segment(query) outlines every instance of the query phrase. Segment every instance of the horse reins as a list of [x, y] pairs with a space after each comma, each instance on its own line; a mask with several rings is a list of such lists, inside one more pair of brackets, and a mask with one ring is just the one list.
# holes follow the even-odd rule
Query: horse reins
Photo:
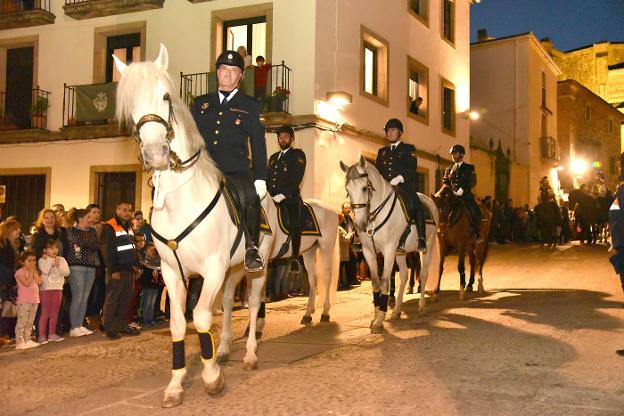
[[[169, 168], [175, 172], [180, 173], [191, 167], [199, 158], [202, 148], [199, 149], [190, 157], [183, 162], [176, 152], [171, 149], [170, 144], [175, 137], [175, 133], [173, 127], [173, 121], [175, 120], [175, 116], [171, 97], [169, 93], [165, 93], [163, 100], [168, 102], [169, 109], [168, 120], [165, 120], [157, 114], [147, 114], [141, 117], [134, 127], [131, 134], [131, 138], [138, 141], [141, 148], [143, 148], [143, 143], [140, 136], [140, 130], [143, 125], [150, 122], [155, 122], [164, 126], [166, 130], [166, 137], [169, 154]], [[148, 170], [142, 156], [139, 157], [146, 171]]]

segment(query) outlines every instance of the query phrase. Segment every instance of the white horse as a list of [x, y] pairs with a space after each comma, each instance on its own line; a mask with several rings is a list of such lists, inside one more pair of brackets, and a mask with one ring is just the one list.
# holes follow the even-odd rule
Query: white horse
[[[314, 200], [305, 201], [313, 208], [321, 236], [302, 236], [300, 249], [308, 275], [310, 290], [306, 311], [301, 321], [302, 324], [311, 324], [317, 298], [317, 288], [323, 302], [323, 307], [320, 322], [329, 322], [330, 318], [329, 312], [331, 304], [331, 298], [335, 293], [338, 277], [339, 257], [337, 252], [338, 246], [337, 242], [338, 216], [336, 212], [323, 202]], [[287, 251], [280, 253], [281, 247], [286, 241], [288, 237], [281, 229], [278, 223], [277, 208], [269, 197], [262, 201], [272, 233], [270, 237], [262, 235], [260, 243], [260, 251], [270, 253], [268, 258], [275, 259], [279, 253], [281, 258], [289, 258], [293, 252], [290, 244]], [[223, 302], [224, 317], [217, 357], [218, 362], [225, 362], [229, 357], [232, 338], [231, 329], [231, 315], [235, 289], [242, 277], [242, 273], [229, 274], [224, 287]], [[256, 336], [260, 337], [264, 322], [265, 302], [262, 300], [256, 328]], [[320, 260], [319, 264], [315, 263], [315, 257]], [[317, 274], [322, 275], [322, 279], [318, 279]]]
[[[340, 161], [341, 168], [346, 174], [346, 188], [355, 216], [356, 231], [361, 242], [364, 256], [370, 268], [373, 291], [374, 315], [371, 325], [371, 333], [381, 333], [383, 329], [383, 322], [386, 316], [389, 298], [390, 280], [394, 266], [395, 258], [400, 272], [400, 285], [396, 302], [391, 318], [400, 319], [404, 293], [407, 280], [406, 256], [396, 256], [400, 238], [408, 223], [397, 194], [393, 187], [385, 181], [377, 169], [362, 156], [357, 164], [349, 167]], [[432, 214], [433, 223], [426, 223], [426, 239], [427, 253], [420, 253], [421, 269], [419, 275], [420, 286], [419, 313], [424, 312], [425, 302], [425, 290], [430, 273], [435, 277], [439, 266], [439, 249], [437, 237], [438, 211], [433, 201], [425, 195], [419, 193], [418, 195], [422, 203]], [[406, 252], [416, 251], [418, 237], [415, 225], [413, 225], [405, 245]], [[381, 281], [378, 275], [377, 253], [383, 254], [384, 263]]]
[[[163, 407], [172, 407], [182, 403], [183, 391], [182, 384], [186, 375], [184, 349], [184, 338], [186, 330], [185, 309], [186, 289], [184, 277], [194, 273], [201, 275], [204, 279], [199, 300], [193, 314], [195, 327], [199, 335], [203, 368], [201, 376], [207, 393], [216, 394], [224, 388], [224, 374], [216, 361], [214, 336], [210, 331], [213, 320], [213, 304], [222, 287], [228, 270], [242, 265], [245, 249], [244, 244], [236, 244], [238, 229], [229, 219], [223, 188], [223, 177], [205, 150], [204, 142], [188, 109], [175, 92], [174, 85], [167, 72], [168, 56], [166, 48], [161, 44], [160, 54], [154, 62], [134, 63], [128, 66], [115, 58], [116, 66], [122, 75], [117, 90], [117, 118], [135, 126], [133, 135], [139, 141], [142, 159], [146, 167], [153, 169], [154, 196], [151, 223], [154, 232], [156, 247], [161, 257], [162, 274], [170, 297], [170, 328], [173, 340], [173, 365], [172, 378], [164, 393]], [[260, 305], [260, 294], [264, 286], [266, 276], [262, 275], [252, 280], [251, 293], [249, 300], [250, 330], [244, 364], [248, 369], [257, 366], [256, 319]], [[268, 251], [260, 252], [266, 259]]]

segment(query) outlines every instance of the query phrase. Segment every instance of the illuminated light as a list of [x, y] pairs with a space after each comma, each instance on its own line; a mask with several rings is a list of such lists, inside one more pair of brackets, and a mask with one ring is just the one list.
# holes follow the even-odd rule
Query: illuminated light
[[582, 175], [588, 170], [589, 166], [588, 162], [584, 160], [578, 159], [576, 159], [571, 162], [571, 171], [576, 175]]
[[557, 171], [561, 171], [565, 170], [565, 167], [561, 165], [559, 165], [555, 168]]
[[339, 107], [343, 107], [347, 105], [351, 104], [353, 99], [351, 94], [343, 91], [337, 91], [333, 92], [327, 92], [327, 102]]
[[602, 165], [600, 161], [593, 161], [591, 165], [592, 165], [592, 167], [597, 169], [602, 167]]
[[315, 100], [315, 114], [321, 118], [330, 122], [335, 123], [338, 125], [344, 123], [341, 113], [338, 107], [326, 101], [320, 100]]
[[469, 111], [468, 114], [469, 119], [475, 121], [473, 120], [478, 120], [480, 117], [480, 113], [476, 111], [472, 110], [473, 111]]

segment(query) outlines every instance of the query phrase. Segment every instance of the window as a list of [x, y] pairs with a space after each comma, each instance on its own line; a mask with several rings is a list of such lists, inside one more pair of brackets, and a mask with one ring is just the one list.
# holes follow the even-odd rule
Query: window
[[384, 105], [388, 105], [388, 42], [363, 27], [362, 26], [361, 31], [360, 86], [360, 91], [361, 95], [374, 100]]
[[455, 12], [455, 5], [453, 0], [442, 0], [442, 37], [452, 45], [454, 45], [454, 34]]
[[429, 115], [428, 106], [429, 108], [428, 80], [429, 82], [428, 68], [414, 59], [408, 56], [408, 81], [407, 102], [408, 116], [412, 117], [427, 124]]
[[408, 10], [410, 14], [420, 20], [423, 24], [428, 25], [429, 11], [429, 0], [408, 0]]
[[455, 86], [450, 82], [448, 80], [442, 79], [441, 85], [442, 89], [442, 95], [441, 99], [442, 105], [441, 112], [442, 122], [442, 131], [448, 134], [455, 135]]
[[39, 210], [46, 206], [46, 174], [29, 174], [27, 175], [4, 175], [0, 176], [0, 185], [6, 185], [5, 203], [0, 205], [2, 208], [3, 218], [14, 215], [20, 219], [22, 230], [25, 234], [29, 234], [29, 226], [36, 220]]
[[123, 35], [111, 36], [107, 37], [106, 72], [106, 82], [118, 82], [121, 76], [121, 75], [115, 66], [112, 56], [113, 54], [122, 61], [127, 64], [140, 61], [141, 55], [141, 33], [132, 33]]
[[364, 91], [368, 93], [373, 95], [377, 95], [377, 82], [378, 64], [378, 60], [377, 49], [369, 44], [365, 43], [364, 48]]
[[417, 191], [424, 194], [429, 194], [429, 170], [424, 168], [417, 168], [416, 179]]
[[237, 50], [240, 46], [244, 47], [251, 59], [247, 59], [246, 65], [255, 64], [255, 57], [260, 55], [267, 58], [267, 41], [266, 37], [267, 29], [266, 16], [258, 16], [256, 17], [243, 19], [223, 21], [223, 50]]
[[141, 165], [114, 165], [110, 166], [91, 166], [90, 171], [90, 200], [97, 204], [101, 207], [103, 217], [110, 217], [115, 213], [116, 206], [119, 202], [126, 201], [132, 204], [133, 209], [139, 209], [142, 192], [142, 169]]

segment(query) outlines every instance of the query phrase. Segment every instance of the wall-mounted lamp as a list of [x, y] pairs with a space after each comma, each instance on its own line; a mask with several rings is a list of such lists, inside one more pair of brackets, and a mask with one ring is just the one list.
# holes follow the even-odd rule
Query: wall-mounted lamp
[[463, 116], [465, 119], [469, 119], [473, 121], [478, 120], [480, 117], [480, 113], [474, 110], [467, 110], [463, 113]]
[[343, 107], [347, 105], [352, 103], [353, 98], [351, 94], [343, 91], [336, 91], [332, 92], [327, 92], [327, 102], [328, 102], [339, 107]]

